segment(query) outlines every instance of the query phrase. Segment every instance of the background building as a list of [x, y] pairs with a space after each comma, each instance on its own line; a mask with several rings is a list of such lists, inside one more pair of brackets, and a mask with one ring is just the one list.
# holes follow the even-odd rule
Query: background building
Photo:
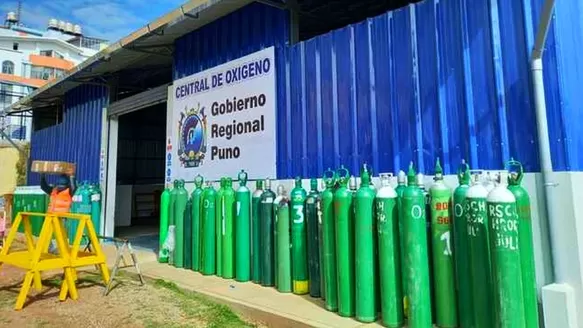
[[[511, 156], [521, 161], [527, 173], [524, 183], [532, 198], [537, 281], [547, 327], [583, 327], [583, 287], [583, 136], [578, 130], [578, 123], [583, 122], [583, 65], [578, 52], [583, 48], [582, 1], [559, 1], [545, 0], [497, 1], [486, 0], [360, 1], [193, 0], [120, 40], [66, 74], [10, 107], [11, 114], [32, 110], [34, 123], [31, 145], [31, 159], [74, 161], [77, 165], [79, 179], [100, 183], [104, 190], [104, 212], [99, 231], [106, 235], [118, 234], [121, 228], [146, 225], [156, 229], [152, 208], [156, 208], [157, 193], [174, 177], [166, 162], [177, 161], [169, 140], [173, 126], [173, 86], [176, 81], [266, 48], [275, 48], [277, 119], [275, 184], [288, 184], [293, 177], [321, 178], [323, 170], [344, 165], [357, 177], [361, 163], [370, 163], [375, 172], [397, 172], [413, 161], [421, 171], [431, 176], [436, 157], [441, 159], [450, 184], [463, 158], [475, 169], [502, 170]], [[29, 174], [28, 184], [39, 185], [39, 174]], [[545, 51], [542, 60], [534, 49]]]
[[87, 37], [82, 34], [82, 27], [69, 22], [50, 20], [45, 31], [40, 31], [25, 27], [20, 23], [17, 13], [11, 12], [6, 15], [4, 23], [0, 27], [0, 128], [11, 138], [19, 140], [30, 140], [32, 129], [32, 116], [26, 112], [17, 115], [5, 116], [4, 110], [17, 101], [48, 82], [62, 76], [69, 70], [93, 55], [106, 46], [106, 41]]

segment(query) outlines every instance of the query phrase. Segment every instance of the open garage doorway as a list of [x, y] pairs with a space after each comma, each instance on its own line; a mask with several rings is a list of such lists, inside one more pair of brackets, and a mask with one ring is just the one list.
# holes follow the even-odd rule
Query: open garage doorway
[[[133, 246], [144, 248], [157, 252], [159, 235], [160, 196], [164, 188], [164, 184], [166, 121], [166, 103], [161, 103], [125, 114], [117, 116], [117, 162], [115, 168], [111, 167], [108, 169], [115, 170], [115, 202], [113, 219], [114, 223], [114, 236], [129, 239]], [[111, 133], [109, 138], [116, 138]]]

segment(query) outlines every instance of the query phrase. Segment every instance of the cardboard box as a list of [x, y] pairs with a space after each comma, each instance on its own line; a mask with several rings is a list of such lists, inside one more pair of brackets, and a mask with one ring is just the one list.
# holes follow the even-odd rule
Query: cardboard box
[[63, 162], [49, 161], [33, 161], [31, 170], [38, 173], [55, 174], [64, 174], [71, 175], [75, 174], [76, 167], [74, 163]]

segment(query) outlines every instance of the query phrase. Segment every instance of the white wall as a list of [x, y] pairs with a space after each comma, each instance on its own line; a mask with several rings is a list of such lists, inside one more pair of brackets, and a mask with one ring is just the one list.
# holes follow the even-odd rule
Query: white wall
[[[10, 49], [12, 49], [12, 45], [10, 45], [10, 48], [6, 48], [2, 47], [2, 44], [0, 44], [0, 65], [1, 65], [4, 61], [8, 60], [14, 63], [14, 75], [16, 75], [21, 76], [22, 72], [22, 61], [23, 53], [20, 51], [14, 51]], [[1, 72], [1, 68], [2, 67], [0, 66], [0, 74]]]
[[132, 195], [133, 191], [131, 185], [119, 185], [116, 187], [115, 200], [115, 208], [114, 221], [115, 227], [126, 227], [131, 225], [132, 211]]
[[553, 255], [554, 283], [543, 288], [543, 299], [546, 327], [552, 328], [557, 327], [567, 327], [572, 328], [583, 327], [583, 184], [583, 172], [576, 172], [570, 173], [560, 172], [551, 174], [551, 180], [558, 184], [552, 188], [551, 196], [549, 200], [553, 205], [553, 214], [550, 219], [550, 237]]

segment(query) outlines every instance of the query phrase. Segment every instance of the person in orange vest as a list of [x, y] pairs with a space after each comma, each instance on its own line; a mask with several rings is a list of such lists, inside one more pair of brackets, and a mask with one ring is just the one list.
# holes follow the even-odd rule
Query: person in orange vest
[[[58, 176], [56, 185], [51, 185], [47, 183], [45, 174], [41, 174], [41, 189], [49, 195], [49, 204], [47, 212], [50, 213], [70, 213], [72, 202], [72, 198], [76, 190], [76, 186], [75, 177], [72, 175], [69, 176], [64, 174]], [[53, 254], [56, 250], [56, 244], [54, 239], [52, 239], [48, 251]]]

